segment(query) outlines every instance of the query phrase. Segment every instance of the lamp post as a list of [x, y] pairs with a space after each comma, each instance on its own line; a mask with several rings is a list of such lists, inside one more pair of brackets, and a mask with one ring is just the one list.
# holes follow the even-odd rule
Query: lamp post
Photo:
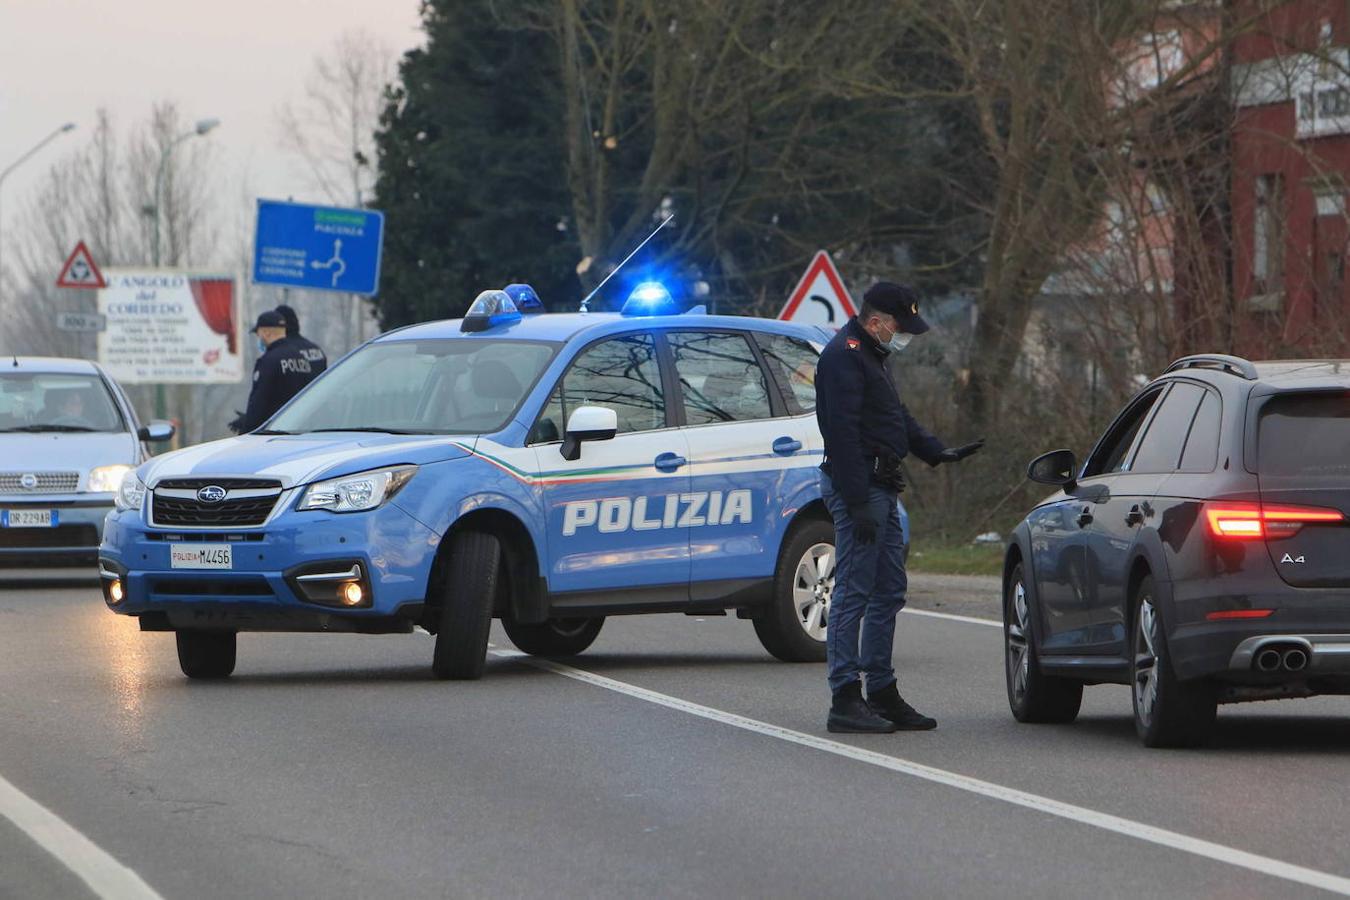
[[[179, 135], [166, 145], [162, 151], [157, 172], [154, 199], [154, 225], [152, 251], [152, 263], [155, 268], [159, 268], [161, 259], [160, 244], [160, 229], [163, 183], [168, 162], [174, 149], [180, 144], [193, 137], [205, 135], [220, 124], [220, 120], [216, 118], [206, 118], [198, 121], [192, 130]], [[156, 383], [155, 410], [156, 418], [163, 419], [166, 415], [166, 395], [164, 382]]]
[[[6, 168], [0, 172], [0, 189], [2, 189], [4, 181], [12, 172], [51, 142], [61, 135], [72, 130], [76, 127], [75, 123], [65, 123], [52, 132]], [[0, 294], [3, 290], [3, 239], [0, 235]], [[0, 208], [0, 230], [3, 230], [3, 212]]]

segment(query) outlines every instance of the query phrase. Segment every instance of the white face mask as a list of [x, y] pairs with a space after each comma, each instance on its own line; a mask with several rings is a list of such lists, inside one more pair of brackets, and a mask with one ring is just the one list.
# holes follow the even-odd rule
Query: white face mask
[[902, 351], [908, 346], [914, 335], [897, 331], [893, 331], [889, 340], [884, 343], [886, 347], [893, 352], [898, 352]]

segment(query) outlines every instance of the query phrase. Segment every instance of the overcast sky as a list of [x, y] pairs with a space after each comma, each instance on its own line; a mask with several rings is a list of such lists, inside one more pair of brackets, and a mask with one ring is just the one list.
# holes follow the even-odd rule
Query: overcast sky
[[214, 143], [228, 184], [250, 184], [260, 196], [281, 197], [302, 192], [301, 171], [282, 151], [277, 136], [276, 109], [287, 100], [298, 100], [315, 57], [325, 51], [343, 31], [364, 27], [388, 43], [398, 54], [421, 43], [416, 0], [0, 0], [0, 171], [66, 120], [78, 125], [13, 172], [2, 187], [6, 246], [12, 246], [22, 225], [14, 216], [52, 163], [87, 140], [98, 107], [110, 109], [119, 134], [148, 117], [153, 103], [169, 99], [177, 104], [186, 122], [216, 116], [223, 124], [204, 139]]

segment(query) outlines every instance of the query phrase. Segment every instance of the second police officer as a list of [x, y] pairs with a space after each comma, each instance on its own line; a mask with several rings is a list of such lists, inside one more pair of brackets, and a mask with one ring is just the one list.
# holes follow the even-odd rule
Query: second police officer
[[861, 312], [838, 331], [820, 355], [816, 376], [818, 421], [824, 441], [822, 492], [836, 528], [835, 581], [827, 624], [828, 678], [833, 697], [826, 728], [831, 732], [872, 733], [934, 729], [937, 721], [914, 710], [899, 694], [892, 659], [896, 616], [905, 603], [908, 529], [897, 495], [903, 489], [900, 462], [910, 452], [931, 466], [958, 461], [980, 450], [983, 440], [950, 449], [916, 422], [902, 401], [886, 365], [887, 357], [930, 328], [918, 313], [918, 293], [904, 285], [881, 281], [866, 292]]
[[251, 390], [246, 411], [230, 424], [230, 428], [238, 433], [248, 433], [259, 427], [297, 393], [318, 375], [321, 370], [306, 355], [303, 348], [286, 336], [286, 318], [277, 310], [267, 310], [259, 315], [253, 330], [258, 340], [261, 353], [255, 362]]

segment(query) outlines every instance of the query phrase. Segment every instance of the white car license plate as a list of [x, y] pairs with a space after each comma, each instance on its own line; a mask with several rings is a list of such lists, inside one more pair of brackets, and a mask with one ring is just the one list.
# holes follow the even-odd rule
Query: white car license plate
[[57, 512], [53, 510], [33, 510], [6, 510], [0, 513], [0, 522], [4, 527], [15, 528], [29, 527], [38, 528], [52, 528], [57, 526], [58, 522]]
[[176, 569], [232, 569], [232, 546], [228, 544], [204, 544], [171, 544], [171, 568]]

